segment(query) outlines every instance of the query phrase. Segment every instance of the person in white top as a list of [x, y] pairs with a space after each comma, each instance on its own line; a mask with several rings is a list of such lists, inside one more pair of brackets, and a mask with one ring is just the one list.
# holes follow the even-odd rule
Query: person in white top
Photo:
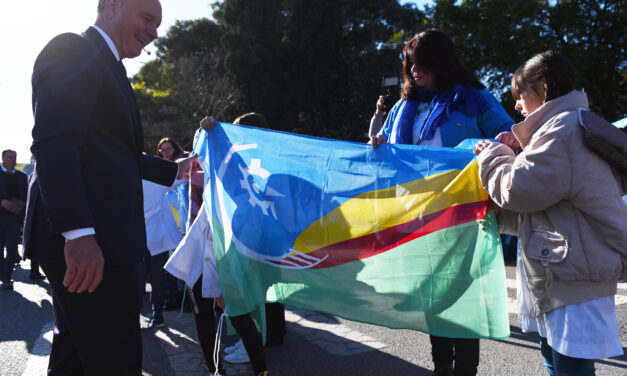
[[541, 352], [549, 375], [594, 375], [594, 360], [623, 354], [615, 308], [616, 282], [627, 274], [624, 268], [627, 261], [627, 207], [620, 198], [627, 190], [621, 182], [616, 166], [603, 158], [585, 144], [581, 112], [587, 112], [588, 102], [586, 94], [575, 89], [575, 69], [570, 61], [555, 51], [547, 51], [533, 57], [518, 68], [512, 79], [512, 92], [518, 110], [525, 117], [501, 143], [486, 140], [478, 143], [475, 150], [482, 184], [499, 209], [499, 228], [504, 232], [518, 235], [520, 242], [517, 275], [519, 291], [520, 322], [523, 331], [537, 331], [541, 339]]
[[182, 184], [185, 180], [176, 180], [170, 187], [143, 180], [144, 216], [146, 226], [147, 246], [147, 251], [144, 257], [138, 264], [138, 282], [140, 305], [141, 307], [145, 290], [145, 284], [149, 275], [151, 286], [151, 297], [152, 309], [151, 326], [157, 328], [166, 326], [162, 312], [166, 293], [166, 275], [163, 268], [169, 257], [169, 251], [177, 247], [182, 238], [180, 231], [173, 216], [167, 196], [168, 192]]

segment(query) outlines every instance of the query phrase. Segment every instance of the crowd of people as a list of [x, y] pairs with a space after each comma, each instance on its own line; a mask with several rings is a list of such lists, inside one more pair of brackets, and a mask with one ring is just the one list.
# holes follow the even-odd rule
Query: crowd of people
[[[154, 155], [144, 155], [141, 117], [121, 59], [136, 57], [156, 36], [162, 15], [159, 0], [98, 0], [96, 23], [80, 35], [67, 33], [55, 37], [39, 54], [33, 72], [34, 128], [32, 150], [37, 162], [31, 181], [15, 167], [16, 152], [3, 150], [0, 180], [0, 265], [3, 289], [12, 290], [11, 274], [17, 258], [17, 244], [22, 223], [24, 256], [33, 261], [33, 274], [41, 267], [52, 288], [55, 327], [48, 369], [48, 375], [141, 375], [142, 347], [138, 317], [147, 279], [151, 284], [151, 327], [166, 326], [162, 311], [168, 297], [179, 302], [185, 290], [204, 357], [211, 375], [226, 375], [216, 342], [225, 308], [216, 269], [212, 233], [201, 199], [206, 178], [191, 154], [185, 152], [173, 138], [162, 138]], [[627, 201], [621, 197], [627, 193], [627, 134], [589, 117], [587, 94], [576, 89], [576, 70], [566, 57], [552, 50], [537, 54], [522, 64], [512, 75], [512, 95], [524, 120], [516, 125], [497, 100], [462, 62], [451, 40], [443, 32], [428, 29], [417, 34], [403, 46], [403, 82], [400, 100], [388, 110], [380, 97], [368, 132], [373, 150], [387, 143], [451, 148], [467, 139], [482, 139], [475, 148], [481, 183], [494, 203], [501, 233], [518, 236], [517, 270], [520, 325], [524, 331], [539, 332], [542, 358], [550, 375], [594, 375], [594, 360], [623, 354], [614, 303], [618, 280], [627, 280]], [[479, 367], [479, 339], [449, 338], [430, 335], [434, 375], [477, 375]], [[228, 318], [242, 340], [225, 350], [224, 360], [235, 363], [250, 361], [255, 375], [268, 376], [262, 337], [250, 314]], [[285, 332], [284, 305], [270, 302], [265, 307], [268, 321], [265, 346], [282, 345]], [[188, 187], [189, 215], [175, 223], [167, 194], [185, 183]], [[267, 120], [255, 112], [236, 118], [233, 123], [268, 128]], [[211, 133], [216, 121], [209, 115], [200, 122], [200, 127]], [[585, 141], [595, 135], [595, 148]]]

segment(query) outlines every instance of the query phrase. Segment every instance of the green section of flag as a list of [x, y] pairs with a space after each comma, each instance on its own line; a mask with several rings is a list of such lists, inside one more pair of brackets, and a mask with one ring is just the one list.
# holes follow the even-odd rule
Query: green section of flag
[[256, 305], [269, 301], [279, 301], [295, 308], [325, 312], [348, 319], [394, 328], [413, 329], [444, 337], [483, 338], [504, 338], [509, 336], [509, 322], [504, 268], [499, 234], [494, 216], [491, 211], [484, 220], [466, 223], [432, 233], [375, 256], [324, 269], [285, 269], [255, 261], [239, 253], [233, 243], [225, 247], [223, 230], [218, 221], [213, 221], [215, 252], [222, 290], [230, 315], [237, 315], [252, 311]]

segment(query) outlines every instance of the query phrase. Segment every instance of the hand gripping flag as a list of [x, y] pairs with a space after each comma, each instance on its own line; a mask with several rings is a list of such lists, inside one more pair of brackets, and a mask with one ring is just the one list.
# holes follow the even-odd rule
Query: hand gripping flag
[[506, 338], [509, 334], [506, 285], [499, 233], [487, 193], [481, 187], [473, 154], [470, 150], [385, 144], [374, 150], [370, 145], [308, 137], [218, 122], [210, 132], [201, 131], [194, 147], [207, 179], [204, 198], [213, 230], [215, 253], [221, 287], [230, 315], [241, 315], [268, 301], [278, 301], [300, 309], [320, 311], [353, 320], [396, 328], [414, 329], [440, 336], [470, 338]]

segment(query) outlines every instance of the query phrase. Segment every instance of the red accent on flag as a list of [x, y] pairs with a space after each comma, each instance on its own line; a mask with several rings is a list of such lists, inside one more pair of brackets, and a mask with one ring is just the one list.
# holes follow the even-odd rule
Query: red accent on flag
[[309, 253], [309, 255], [320, 259], [328, 255], [326, 259], [312, 268], [313, 269], [333, 267], [357, 260], [371, 257], [433, 232], [457, 225], [484, 218], [491, 207], [491, 202], [487, 200], [453, 206], [441, 211], [417, 218], [411, 221], [360, 237], [351, 239], [330, 245]]

